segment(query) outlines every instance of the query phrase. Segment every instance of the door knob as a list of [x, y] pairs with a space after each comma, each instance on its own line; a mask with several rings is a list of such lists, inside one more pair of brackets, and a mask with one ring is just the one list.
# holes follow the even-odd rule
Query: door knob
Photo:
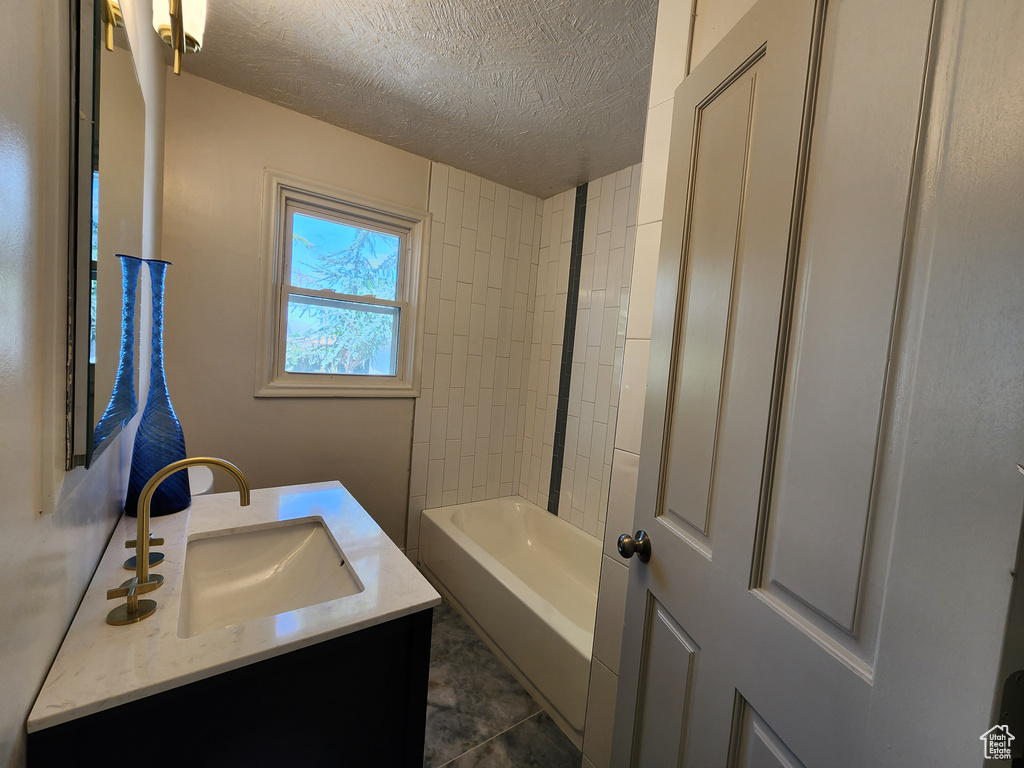
[[651, 545], [650, 538], [646, 532], [642, 530], [638, 530], [634, 538], [626, 534], [621, 535], [618, 540], [618, 552], [624, 558], [629, 560], [635, 553], [643, 563], [650, 561], [651, 553]]

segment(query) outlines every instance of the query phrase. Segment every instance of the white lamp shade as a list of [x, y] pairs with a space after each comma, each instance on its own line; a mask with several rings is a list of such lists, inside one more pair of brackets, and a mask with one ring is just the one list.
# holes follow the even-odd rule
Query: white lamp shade
[[[186, 39], [186, 46], [189, 51], [198, 51], [202, 46], [206, 20], [207, 7], [206, 0], [178, 0], [182, 5], [182, 18]], [[153, 0], [153, 27], [165, 40], [170, 41], [170, 36], [171, 25], [169, 4], [168, 0]]]

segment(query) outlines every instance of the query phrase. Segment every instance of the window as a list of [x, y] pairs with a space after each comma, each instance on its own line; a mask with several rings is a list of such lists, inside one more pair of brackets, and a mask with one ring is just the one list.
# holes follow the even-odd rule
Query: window
[[425, 281], [423, 270], [430, 214], [295, 180], [267, 171], [264, 217], [263, 280], [260, 304], [260, 324], [256, 394], [262, 396], [414, 396], [418, 394], [417, 336], [420, 323], [419, 300]]

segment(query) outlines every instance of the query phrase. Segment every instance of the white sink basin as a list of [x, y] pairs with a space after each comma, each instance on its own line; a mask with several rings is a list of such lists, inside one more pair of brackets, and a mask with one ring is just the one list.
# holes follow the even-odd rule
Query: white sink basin
[[321, 519], [302, 518], [274, 524], [214, 532], [189, 540], [186, 549], [177, 635], [184, 638], [298, 609], [362, 592], [364, 588]]

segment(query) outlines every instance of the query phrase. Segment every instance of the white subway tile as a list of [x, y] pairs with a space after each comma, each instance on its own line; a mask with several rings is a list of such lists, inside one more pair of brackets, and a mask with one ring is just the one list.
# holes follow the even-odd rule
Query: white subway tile
[[488, 439], [485, 437], [476, 439], [476, 445], [474, 453], [474, 466], [473, 483], [474, 487], [486, 487], [488, 467], [488, 456], [487, 447]]
[[629, 188], [622, 188], [615, 191], [610, 237], [611, 248], [625, 247], [626, 230], [629, 223], [628, 218], [629, 210], [630, 192]]
[[428, 278], [440, 279], [441, 275], [443, 256], [445, 224], [435, 218], [431, 225], [430, 244], [430, 250], [428, 256]]
[[566, 421], [566, 430], [564, 442], [564, 456], [569, 457], [576, 456], [577, 452], [580, 422], [579, 417], [568, 415]]
[[566, 198], [561, 223], [561, 231], [559, 234], [559, 242], [566, 244], [571, 243], [572, 234], [574, 225], [575, 209], [575, 190], [564, 193]]
[[619, 307], [613, 306], [605, 306], [601, 332], [599, 362], [600, 364], [611, 365], [613, 362], [616, 346], [616, 338], [619, 325]]
[[427, 478], [427, 470], [429, 443], [415, 443], [412, 449], [410, 479], [410, 496], [425, 496], [426, 492]]
[[[572, 372], [570, 378], [570, 385], [568, 403], [568, 416], [580, 416], [583, 397], [583, 390], [585, 366], [585, 362], [581, 360], [572, 364]], [[585, 357], [585, 347], [580, 347], [584, 352]]]
[[483, 303], [475, 303], [471, 305], [470, 314], [470, 320], [469, 343], [468, 349], [470, 354], [481, 355], [483, 350], [484, 329], [485, 325], [486, 308]]
[[481, 181], [480, 177], [467, 173], [464, 191], [463, 226], [475, 228], [479, 210]]
[[457, 291], [455, 305], [455, 311], [453, 329], [454, 334], [469, 337], [472, 306], [472, 284], [460, 282], [457, 286]]
[[658, 261], [662, 228], [661, 221], [637, 226], [630, 288], [629, 309], [626, 336], [633, 339], [650, 339], [651, 333]]
[[450, 186], [448, 192], [445, 216], [445, 243], [459, 246], [463, 219], [464, 197], [464, 192]]
[[436, 334], [437, 332], [440, 304], [440, 293], [441, 283], [440, 279], [428, 278], [427, 283], [427, 291], [425, 309], [424, 329], [425, 333]]
[[419, 495], [410, 499], [408, 511], [406, 531], [406, 541], [405, 543], [407, 550], [414, 550], [418, 547], [419, 537], [419, 530], [422, 510], [425, 508], [425, 495]]
[[427, 509], [434, 508], [441, 506], [442, 502], [443, 481], [444, 473], [444, 458], [439, 458], [428, 462], [428, 471], [427, 490], [425, 504]]
[[459, 254], [457, 278], [459, 282], [471, 285], [474, 278], [474, 272], [476, 253], [475, 244], [476, 234], [474, 231], [464, 228]]
[[611, 739], [614, 725], [615, 702], [618, 679], [617, 675], [611, 672], [599, 661], [594, 660], [592, 665], [588, 699], [583, 750], [586, 759], [590, 761], [595, 768], [611, 768]]
[[[599, 514], [601, 486], [600, 479], [595, 479], [589, 476], [587, 482], [586, 501], [584, 507], [584, 525], [583, 530], [592, 536], [598, 536]], [[591, 472], [593, 467], [592, 463]]]
[[500, 483], [511, 483], [514, 476], [515, 448], [515, 435], [503, 438], [501, 457], [501, 466]]
[[476, 249], [480, 251], [489, 251], [493, 232], [494, 206], [493, 200], [480, 198], [477, 222], [477, 228]]
[[612, 461], [606, 531], [604, 539], [604, 552], [611, 557], [617, 557], [617, 539], [622, 533], [633, 532], [633, 517], [637, 484], [639, 455], [615, 448]]
[[487, 461], [487, 492], [489, 497], [497, 497], [499, 493], [500, 478], [501, 470], [501, 457], [500, 453], [488, 454]]
[[493, 230], [495, 236], [502, 238], [506, 237], [507, 227], [507, 220], [509, 208], [508, 202], [509, 198], [509, 188], [501, 185], [497, 185], [495, 195]]
[[437, 341], [436, 334], [425, 333], [423, 339], [422, 367], [421, 374], [421, 388], [429, 388], [433, 387], [436, 358], [436, 345]]
[[591, 307], [588, 325], [588, 333], [586, 339], [586, 346], [596, 347], [600, 345], [602, 337], [602, 325], [604, 316], [605, 300], [605, 291], [594, 291], [591, 296]]
[[507, 357], [498, 356], [495, 361], [493, 387], [493, 404], [498, 405], [504, 405], [506, 401], [506, 393], [507, 387], [509, 362]]
[[457, 490], [460, 467], [461, 451], [461, 440], [456, 439], [446, 440], [444, 463], [444, 474], [443, 491], [453, 490]]
[[452, 354], [439, 351], [435, 356], [434, 391], [434, 406], [446, 405], [451, 378], [451, 368]]
[[445, 452], [445, 442], [447, 438], [447, 423], [448, 411], [447, 407], [432, 407], [430, 438], [429, 441], [429, 460], [443, 459]]
[[489, 388], [484, 389], [482, 388], [480, 392], [478, 411], [477, 438], [489, 438], [490, 433], [492, 400], [493, 391]]
[[477, 426], [479, 406], [464, 406], [462, 419], [461, 432], [462, 451], [463, 455], [472, 455], [475, 449], [475, 445], [477, 430]]
[[471, 352], [468, 357], [466, 371], [466, 405], [477, 405], [479, 402], [479, 394], [481, 379], [481, 367], [482, 359], [480, 354], [474, 354]]
[[598, 369], [595, 402], [595, 420], [603, 422], [607, 424], [607, 416], [611, 399], [612, 375], [613, 366], [599, 364]]
[[584, 377], [582, 393], [582, 401], [593, 404], [596, 400], [596, 395], [597, 381], [599, 369], [599, 358], [601, 351], [597, 346], [587, 346], [585, 352], [585, 360]]
[[433, 215], [433, 220], [444, 223], [447, 201], [447, 196], [449, 176], [449, 167], [439, 163], [432, 163], [431, 169], [430, 187], [428, 197], [428, 208]]
[[440, 293], [442, 299], [454, 300], [456, 296], [459, 268], [459, 258], [461, 250], [458, 246], [445, 244], [443, 248]]
[[424, 443], [429, 442], [431, 414], [433, 402], [433, 392], [432, 388], [422, 388], [420, 392], [420, 396], [416, 399], [414, 409], [414, 418], [413, 443]]
[[459, 473], [458, 488], [460, 496], [459, 502], [461, 503], [471, 500], [473, 480], [474, 462], [474, 457], [471, 455], [462, 455], [459, 461]]
[[593, 427], [591, 446], [589, 453], [591, 458], [589, 474], [590, 478], [600, 481], [601, 477], [602, 466], [607, 459], [606, 445], [608, 430], [608, 425], [595, 420]]
[[490, 410], [489, 445], [488, 451], [492, 454], [497, 453], [501, 453], [504, 436], [505, 405], [493, 404]]
[[511, 345], [509, 362], [508, 381], [508, 387], [518, 389], [523, 387], [523, 379], [522, 375], [524, 367], [528, 364], [525, 360], [525, 345], [523, 341], [513, 341]]
[[669, 147], [670, 143], [673, 106], [673, 99], [669, 99], [649, 109], [647, 117], [643, 155], [644, 160], [637, 219], [638, 225], [661, 220], [663, 216], [664, 201], [667, 177]]
[[650, 349], [650, 340], [627, 339], [625, 347], [615, 440], [615, 447], [639, 454], [642, 432], [642, 424], [647, 378], [647, 372]]
[[453, 340], [453, 344], [450, 387], [465, 387], [466, 383], [468, 362], [468, 353], [469, 339], [465, 336], [455, 336]]
[[608, 284], [609, 277], [608, 276], [609, 254], [610, 249], [609, 242], [610, 238], [608, 233], [603, 233], [597, 236], [597, 242], [595, 252], [593, 256], [592, 279], [592, 290], [605, 290]]
[[454, 387], [449, 390], [446, 435], [448, 441], [461, 438], [464, 403], [464, 389]]

